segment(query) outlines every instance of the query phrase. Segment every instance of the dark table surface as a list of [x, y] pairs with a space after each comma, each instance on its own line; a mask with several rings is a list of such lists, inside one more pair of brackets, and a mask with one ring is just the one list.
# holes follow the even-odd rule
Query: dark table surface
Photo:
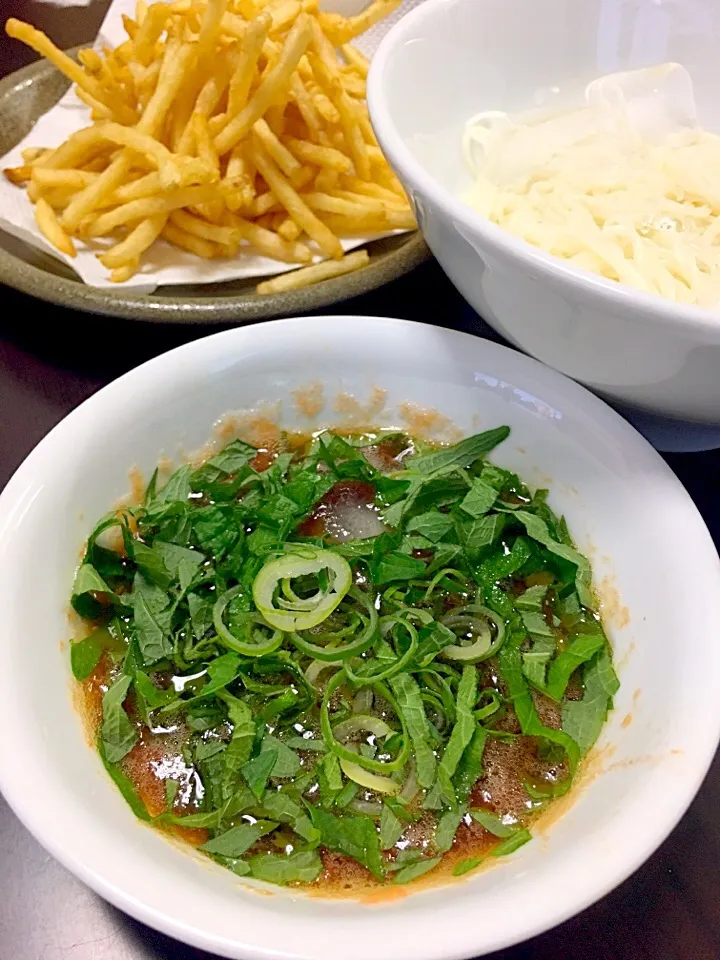
[[[720, 960], [720, 763], [717, 758], [692, 808], [658, 852], [628, 881], [596, 905], [554, 931], [494, 957], [501, 960]], [[30, 450], [68, 412], [102, 386], [138, 363], [188, 340], [214, 332], [211, 328], [175, 328], [134, 325], [72, 313], [32, 300], [7, 289], [0, 289], [4, 309], [0, 314], [0, 489]], [[22, 827], [0, 797], [0, 960], [211, 960], [206, 954], [183, 946], [134, 922], [103, 902], [52, 860]], [[478, 332], [477, 320], [434, 262], [378, 292], [340, 306], [337, 312], [402, 317]], [[0, 0], [0, 14], [31, 20], [66, 48], [92, 39], [107, 7], [107, 0], [95, 0], [89, 7], [61, 9], [29, 0]], [[720, 452], [667, 457], [668, 461], [692, 495], [718, 544], [720, 540], [720, 513], [715, 492], [720, 490]], [[29, 63], [32, 53], [0, 36], [0, 76]]]

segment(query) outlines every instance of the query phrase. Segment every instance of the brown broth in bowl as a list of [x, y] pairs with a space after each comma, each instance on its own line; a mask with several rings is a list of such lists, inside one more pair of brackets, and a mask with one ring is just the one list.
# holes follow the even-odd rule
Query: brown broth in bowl
[[608, 644], [594, 609], [587, 562], [575, 551], [563, 521], [515, 475], [490, 463], [485, 456], [508, 433], [501, 428], [449, 447], [431, 449], [402, 434], [290, 436], [271, 431], [250, 445], [235, 441], [197, 468], [183, 467], [160, 489], [154, 480], [140, 504], [119, 510], [95, 528], [76, 581], [72, 604], [89, 625], [71, 652], [89, 723], [107, 768], [137, 815], [204, 852], [237, 874], [338, 895], [469, 872], [495, 856], [508, 855], [530, 839], [533, 821], [574, 782], [579, 764], [600, 730], [617, 687]]

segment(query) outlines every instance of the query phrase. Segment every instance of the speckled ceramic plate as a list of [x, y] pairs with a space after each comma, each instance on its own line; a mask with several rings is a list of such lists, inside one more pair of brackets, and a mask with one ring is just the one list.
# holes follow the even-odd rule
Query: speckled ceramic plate
[[[430, 256], [420, 233], [403, 234], [369, 243], [370, 263], [359, 271], [296, 291], [259, 297], [255, 292], [255, 280], [242, 280], [206, 285], [169, 286], [149, 295], [127, 294], [120, 289], [97, 288], [84, 284], [69, 266], [47, 254], [0, 231], [0, 282], [20, 291], [69, 308], [142, 321], [193, 323], [244, 322], [311, 311], [366, 293], [406, 273]], [[63, 95], [69, 84], [54, 67], [41, 60], [0, 81], [0, 155], [4, 155], [27, 134], [33, 123]]]

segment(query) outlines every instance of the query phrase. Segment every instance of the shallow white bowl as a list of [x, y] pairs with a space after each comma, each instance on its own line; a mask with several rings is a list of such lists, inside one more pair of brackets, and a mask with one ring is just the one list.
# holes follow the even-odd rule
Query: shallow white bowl
[[720, 425], [720, 315], [693, 307], [684, 307], [572, 268], [483, 219], [459, 199], [472, 182], [461, 157], [461, 134], [468, 118], [487, 109], [523, 112], [539, 106], [559, 108], [580, 103], [585, 83], [603, 74], [670, 61], [681, 62], [693, 76], [700, 122], [720, 132], [720, 104], [716, 95], [720, 78], [716, 42], [720, 32], [720, 6], [716, 0], [695, 0], [691, 3], [630, 0], [426, 0], [390, 30], [373, 59], [368, 86], [369, 111], [380, 143], [413, 200], [426, 241], [454, 284], [486, 321], [520, 348], [609, 397], [669, 417]]
[[[56, 427], [19, 469], [0, 498], [0, 788], [21, 819], [54, 856], [108, 900], [139, 919], [186, 942], [230, 957], [311, 960], [443, 960], [479, 956], [550, 928], [605, 894], [651, 854], [684, 812], [707, 770], [720, 731], [720, 702], [713, 684], [699, 679], [720, 676], [720, 561], [691, 499], [659, 457], [634, 430], [586, 390], [523, 355], [466, 335], [396, 320], [352, 317], [317, 317], [231, 330], [181, 347], [136, 369], [96, 394]], [[161, 455], [196, 449], [207, 439], [212, 424], [225, 412], [280, 401], [282, 423], [304, 429], [340, 421], [332, 406], [337, 393], [352, 394], [362, 406], [377, 386], [388, 390], [383, 414], [358, 412], [384, 424], [402, 424], [403, 401], [439, 410], [465, 433], [508, 423], [513, 435], [494, 455], [500, 464], [517, 470], [533, 484], [552, 484], [551, 503], [566, 515], [580, 547], [593, 557], [597, 582], [608, 603], [608, 623], [622, 684], [615, 709], [601, 738], [598, 773], [559, 821], [512, 857], [478, 876], [379, 906], [315, 899], [274, 887], [268, 897], [206, 860], [201, 861], [135, 820], [88, 744], [72, 702], [66, 611], [78, 553], [94, 522], [128, 489], [127, 471], [135, 463], [147, 474]], [[314, 421], [299, 416], [292, 392], [314, 381], [324, 384], [327, 406]], [[628, 608], [629, 622], [615, 627], [620, 606]]]

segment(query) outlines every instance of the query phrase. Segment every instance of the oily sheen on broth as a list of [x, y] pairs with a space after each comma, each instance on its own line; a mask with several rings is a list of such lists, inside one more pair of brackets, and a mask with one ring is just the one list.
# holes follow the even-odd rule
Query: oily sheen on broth
[[93, 531], [73, 589], [73, 605], [87, 624], [86, 636], [71, 645], [72, 663], [102, 760], [136, 815], [192, 845], [238, 875], [340, 895], [468, 873], [493, 857], [508, 855], [531, 839], [532, 824], [574, 781], [583, 757], [599, 733], [617, 687], [609, 645], [594, 607], [588, 563], [575, 549], [563, 520], [550, 511], [544, 496], [486, 458], [509, 432], [500, 428], [447, 447], [430, 447], [399, 432], [292, 437], [274, 429], [251, 445], [235, 440], [200, 466], [179, 468], [162, 487], [154, 477], [140, 504], [110, 513]]

